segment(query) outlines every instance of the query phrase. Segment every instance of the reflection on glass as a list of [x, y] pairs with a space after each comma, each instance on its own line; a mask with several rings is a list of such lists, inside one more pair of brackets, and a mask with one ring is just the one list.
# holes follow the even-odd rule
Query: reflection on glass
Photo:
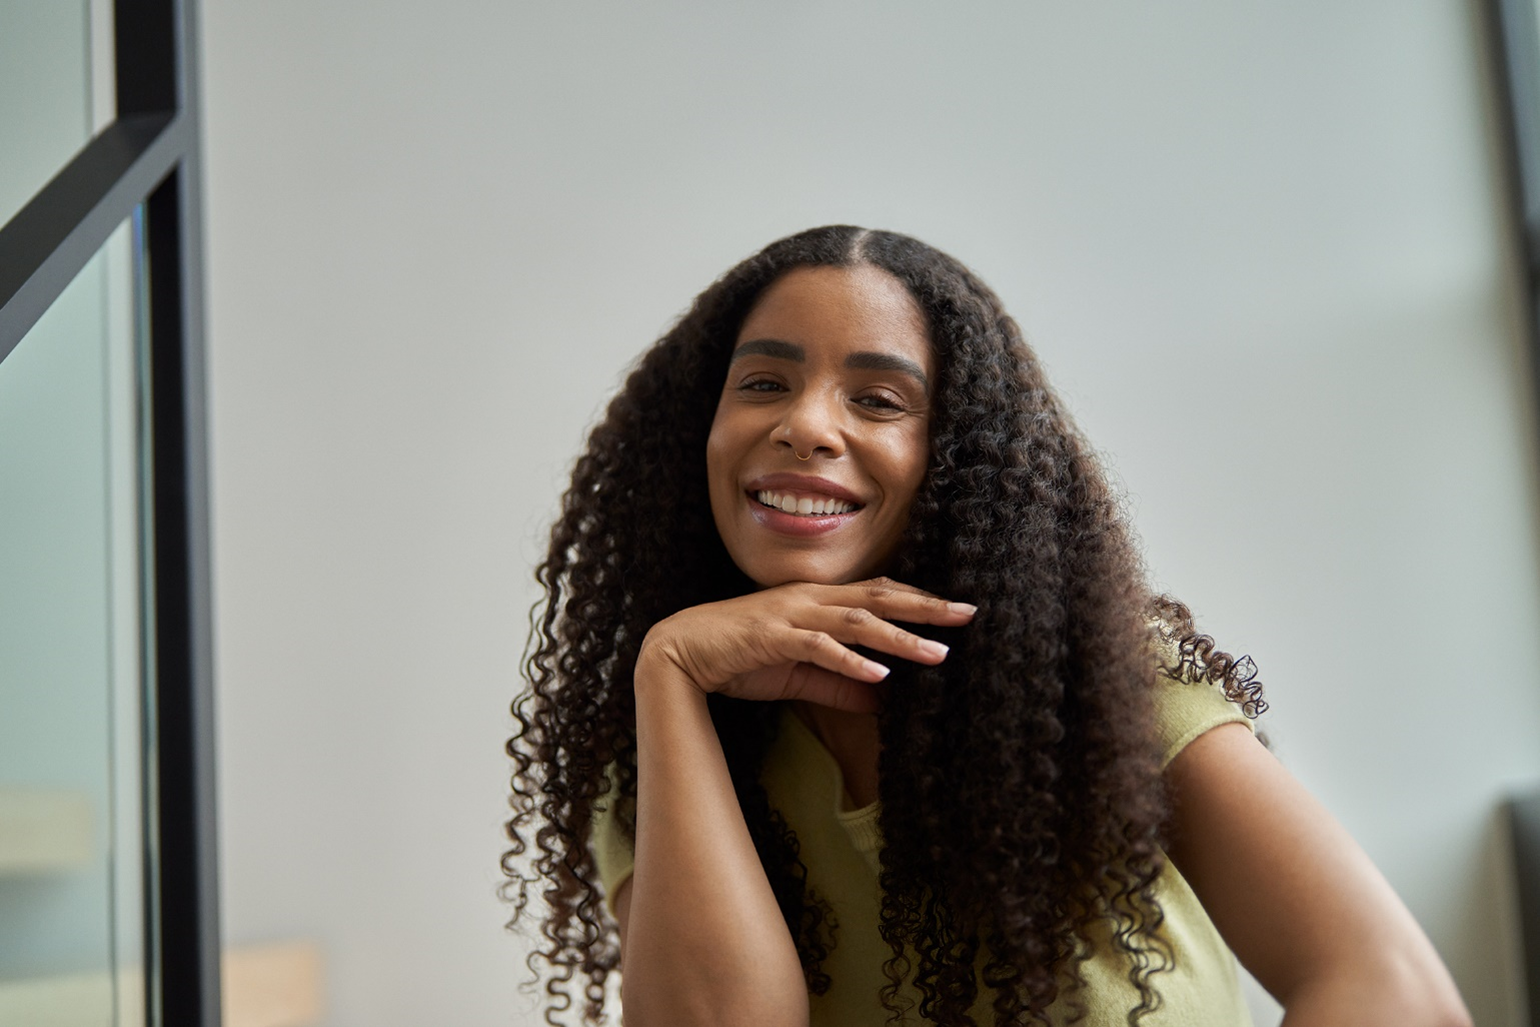
[[143, 1023], [143, 774], [139, 491], [136, 344], [129, 225], [123, 225], [0, 365], [0, 1024], [114, 1025], [132, 1027]]
[[71, 158], [109, 117], [113, 94], [110, 43], [110, 5], [91, 0], [0, 0], [0, 139], [5, 141], [0, 163], [0, 224], [4, 224]]

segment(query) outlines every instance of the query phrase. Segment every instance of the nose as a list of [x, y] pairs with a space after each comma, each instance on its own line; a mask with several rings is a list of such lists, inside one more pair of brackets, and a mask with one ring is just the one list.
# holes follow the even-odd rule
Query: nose
[[807, 390], [785, 408], [785, 412], [772, 434], [772, 441], [776, 447], [790, 450], [798, 459], [808, 460], [817, 452], [826, 457], [838, 457], [846, 449], [838, 397], [816, 390]]

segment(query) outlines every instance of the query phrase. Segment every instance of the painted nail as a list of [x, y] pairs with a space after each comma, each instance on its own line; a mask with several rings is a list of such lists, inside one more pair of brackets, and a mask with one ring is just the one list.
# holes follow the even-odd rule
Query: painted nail
[[949, 647], [936, 641], [927, 639], [920, 642], [918, 647], [924, 652], [932, 656], [945, 658], [949, 651]]
[[865, 660], [865, 668], [868, 673], [876, 675], [879, 680], [884, 679], [890, 674], [890, 668], [871, 660]]
[[970, 604], [954, 602], [950, 602], [947, 604], [949, 612], [971, 616], [977, 612], [977, 607]]

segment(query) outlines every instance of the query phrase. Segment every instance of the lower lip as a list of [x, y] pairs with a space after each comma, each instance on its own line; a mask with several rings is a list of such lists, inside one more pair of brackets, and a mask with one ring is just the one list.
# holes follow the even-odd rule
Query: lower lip
[[758, 523], [773, 531], [795, 537], [816, 537], [837, 530], [861, 512], [864, 507], [846, 513], [814, 516], [810, 515], [794, 515], [765, 505], [750, 495], [748, 499], [750, 512]]

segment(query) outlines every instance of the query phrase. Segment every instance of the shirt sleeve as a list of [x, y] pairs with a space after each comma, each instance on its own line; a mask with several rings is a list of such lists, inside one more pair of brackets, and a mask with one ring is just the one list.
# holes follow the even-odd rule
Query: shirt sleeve
[[606, 771], [608, 789], [594, 805], [590, 843], [605, 896], [605, 903], [611, 915], [615, 915], [614, 896], [618, 890], [632, 874], [634, 867], [634, 842], [626, 833], [613, 810], [617, 789], [613, 768]]
[[[1188, 744], [1209, 730], [1227, 723], [1242, 723], [1255, 733], [1253, 722], [1246, 717], [1240, 706], [1228, 700], [1220, 686], [1203, 680], [1175, 679], [1162, 672], [1158, 674], [1153, 698], [1157, 737], [1162, 751], [1161, 766], [1166, 768]], [[1174, 663], [1173, 655], [1162, 663]]]

